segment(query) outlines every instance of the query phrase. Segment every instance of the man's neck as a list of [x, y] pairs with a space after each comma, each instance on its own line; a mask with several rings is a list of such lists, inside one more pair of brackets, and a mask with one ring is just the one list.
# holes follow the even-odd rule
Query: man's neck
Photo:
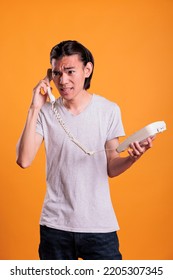
[[81, 112], [85, 110], [85, 109], [88, 105], [90, 102], [92, 98], [92, 95], [86, 91], [81, 94], [77, 96], [73, 99], [69, 100], [63, 99], [62, 98], [63, 104], [73, 115], [77, 115], [81, 113]]

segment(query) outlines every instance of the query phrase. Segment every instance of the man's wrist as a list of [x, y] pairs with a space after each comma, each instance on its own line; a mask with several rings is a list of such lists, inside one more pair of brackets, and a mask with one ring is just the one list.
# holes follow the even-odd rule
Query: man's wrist
[[136, 156], [132, 156], [130, 155], [129, 154], [128, 159], [131, 164], [134, 164], [136, 161], [138, 159], [134, 157]]
[[40, 111], [41, 107], [33, 104], [31, 104], [29, 108], [29, 111], [33, 111], [38, 112]]

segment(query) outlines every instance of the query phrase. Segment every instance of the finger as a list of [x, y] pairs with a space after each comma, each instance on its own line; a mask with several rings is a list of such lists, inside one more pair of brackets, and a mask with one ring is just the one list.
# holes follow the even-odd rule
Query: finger
[[152, 141], [153, 141], [151, 137], [150, 137], [146, 139], [145, 142], [140, 143], [140, 146], [144, 148], [146, 149], [144, 150], [146, 150], [152, 147]]
[[148, 148], [151, 148], [153, 144], [154, 143], [152, 143], [155, 138], [156, 137], [153, 138], [149, 137], [148, 139], [147, 137], [148, 144]]
[[140, 158], [141, 155], [136, 155], [132, 149], [128, 149], [127, 151], [130, 157], [135, 161], [139, 158]]
[[141, 146], [140, 146], [139, 142], [135, 141], [137, 142], [134, 142], [130, 144], [130, 148], [132, 149], [135, 155], [138, 155], [143, 154], [144, 150], [145, 149]]
[[148, 145], [148, 140], [146, 139], [139, 142], [139, 143], [141, 147], [143, 147], [147, 145]]
[[47, 87], [50, 85], [44, 80], [43, 79], [40, 83], [40, 92], [44, 94], [48, 93], [47, 92]]
[[153, 141], [154, 141], [156, 137], [156, 133], [155, 135], [148, 137]]
[[39, 93], [46, 94], [47, 92], [47, 87], [48, 85], [46, 81], [45, 80], [41, 80], [38, 84], [34, 89], [33, 92], [35, 93]]
[[155, 140], [156, 136], [157, 135], [152, 135], [154, 136], [149, 137], [146, 139], [140, 142], [140, 146], [143, 146], [141, 147], [146, 146], [149, 145], [147, 146], [152, 147], [152, 142]]

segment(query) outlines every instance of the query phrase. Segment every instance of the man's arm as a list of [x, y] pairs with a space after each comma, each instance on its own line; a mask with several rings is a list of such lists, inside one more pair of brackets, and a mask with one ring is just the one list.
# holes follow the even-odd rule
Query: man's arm
[[30, 166], [43, 140], [43, 138], [40, 134], [36, 133], [36, 124], [39, 110], [31, 107], [29, 110], [28, 115], [26, 122], [25, 127], [21, 136], [17, 144], [17, 159], [16, 161], [19, 166], [23, 168], [26, 168]]
[[113, 140], [107, 141], [105, 147], [106, 147], [107, 163], [107, 168], [109, 177], [114, 177], [119, 175], [125, 171], [135, 163], [148, 149], [152, 147], [152, 139], [148, 138], [145, 143], [144, 142], [142, 146], [137, 142], [135, 142], [131, 144], [129, 149], [128, 150], [129, 156], [125, 157], [120, 157], [119, 153], [115, 151], [119, 144], [119, 142], [118, 138], [114, 138]]
[[[33, 91], [33, 97], [32, 101], [28, 114], [24, 130], [17, 144], [17, 159], [16, 161], [19, 166], [23, 168], [26, 168], [30, 166], [43, 140], [42, 136], [36, 132], [36, 126], [38, 115], [42, 106], [45, 104], [47, 97], [47, 86], [49, 86], [49, 81], [47, 77], [45, 77], [45, 79], [40, 81]], [[45, 94], [41, 93], [42, 89]]]

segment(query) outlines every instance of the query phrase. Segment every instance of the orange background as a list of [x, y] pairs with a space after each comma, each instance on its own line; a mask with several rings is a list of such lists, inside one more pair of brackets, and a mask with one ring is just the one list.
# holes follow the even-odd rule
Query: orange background
[[15, 149], [18, 138], [23, 128], [32, 95], [32, 89], [40, 79], [44, 76], [49, 65], [49, 50], [58, 42], [68, 39], [76, 39], [88, 47], [94, 55], [96, 64], [91, 88], [90, 90], [118, 103], [121, 108], [123, 121], [127, 135], [152, 122], [163, 119], [167, 125], [167, 131], [157, 137], [154, 143], [154, 147], [146, 153], [140, 161], [125, 173], [118, 177], [110, 180], [112, 200], [121, 228], [119, 235], [122, 253], [125, 259], [173, 259], [173, 244], [172, 240], [173, 232], [173, 181], [172, 160], [173, 156], [172, 147], [173, 127], [172, 120], [173, 96], [172, 98], [173, 84], [172, 66], [173, 62], [173, 1], [166, 0], [132, 1], [125, 0], [113, 1], [109, 0], [105, 1], [89, 0], [85, 2], [80, 0], [52, 1], [11, 1], [1, 3], [0, 15], [1, 37], [0, 51], [1, 73], [1, 108], [0, 113], [1, 135], [0, 139], [1, 151], [1, 184], [0, 207], [1, 219], [0, 242], [0, 259], [38, 259], [37, 251], [39, 240], [39, 219], [45, 192], [45, 169], [44, 146], [39, 152], [33, 164], [29, 169], [23, 170], [18, 167], [15, 162]]

